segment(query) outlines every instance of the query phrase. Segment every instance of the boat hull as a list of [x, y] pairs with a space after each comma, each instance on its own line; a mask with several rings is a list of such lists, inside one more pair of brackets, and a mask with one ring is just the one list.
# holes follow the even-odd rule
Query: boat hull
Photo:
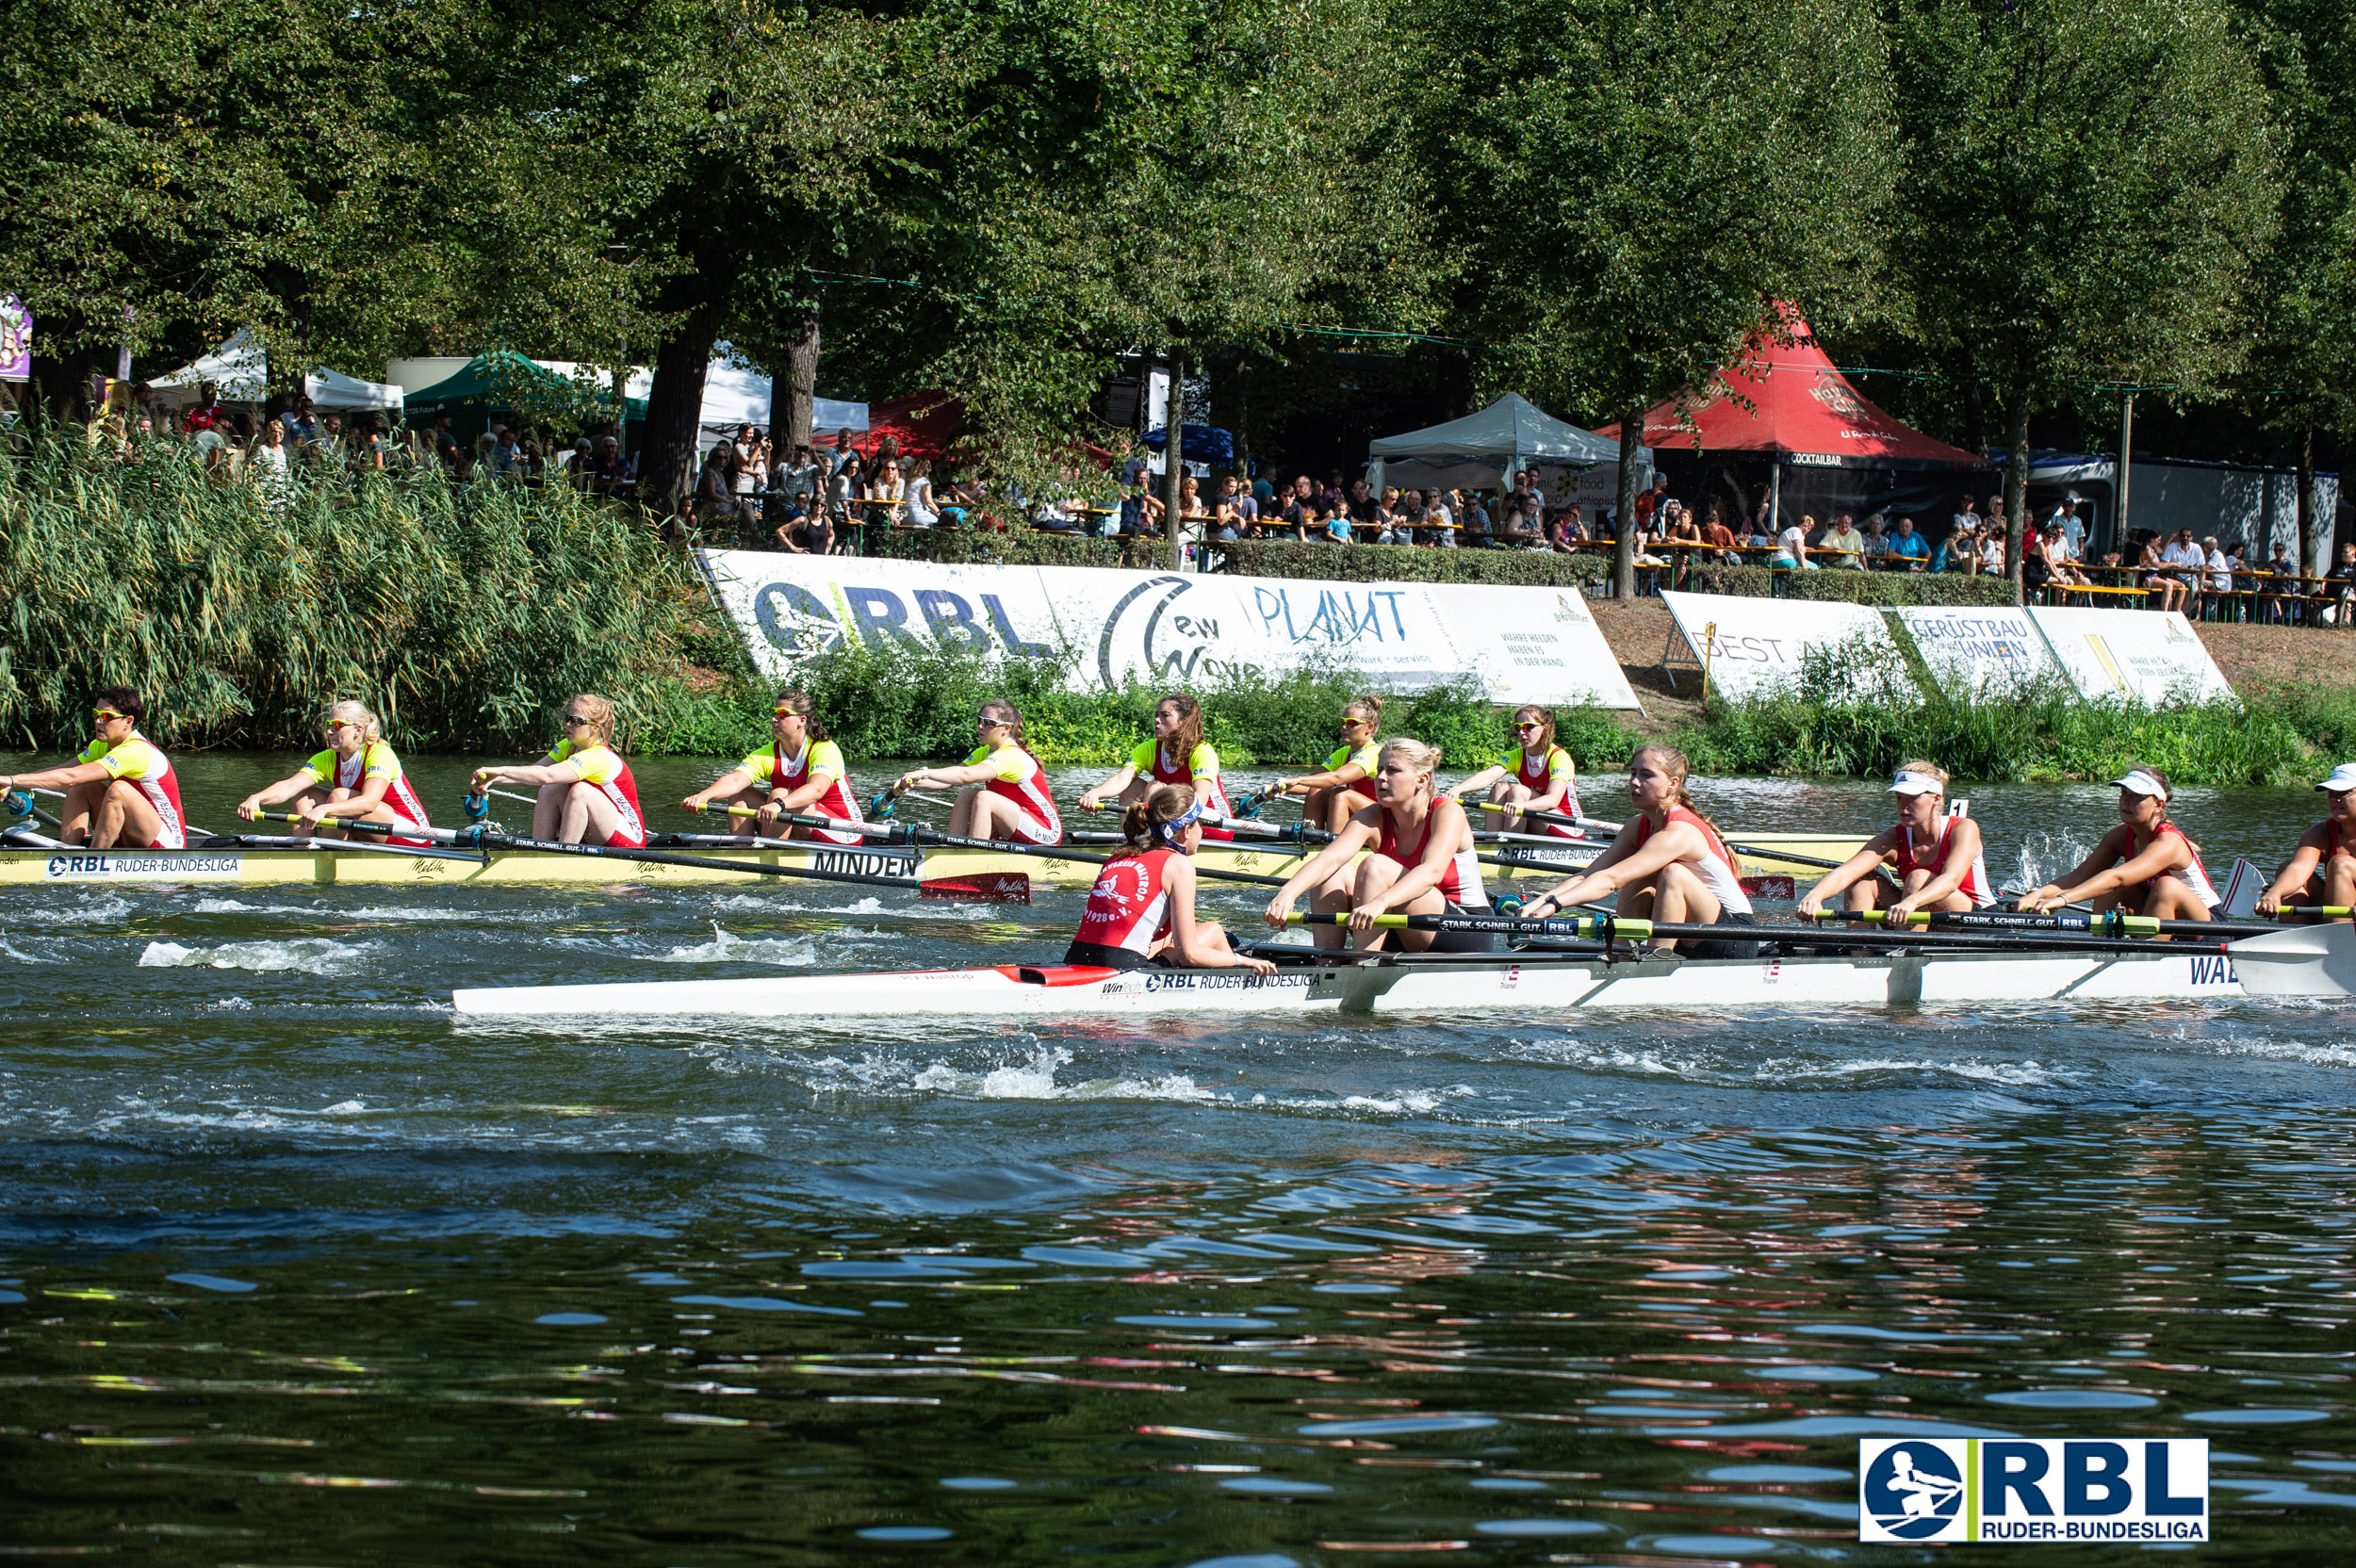
[[[453, 1007], [462, 1016], [533, 1021], [559, 1028], [606, 1017], [751, 1017], [810, 1020], [885, 1017], [1146, 1017], [1169, 1014], [1318, 1012], [1443, 1013], [1629, 1008], [1662, 1012], [1833, 1004], [1895, 1006], [2045, 1002], [2137, 1003], [2234, 1000], [2251, 994], [2322, 996], [2347, 994], [2341, 980], [2356, 954], [2356, 929], [2343, 925], [2253, 938], [2231, 951], [2155, 944], [2151, 953], [1903, 953], [1873, 958], [1808, 957], [1744, 961], [1628, 962], [1561, 958], [1287, 969], [1267, 978], [1237, 971], [1105, 971], [1046, 965], [907, 972], [473, 989], [454, 993]], [[2235, 958], [2241, 948], [2253, 949], [2267, 980], [2247, 988]]]

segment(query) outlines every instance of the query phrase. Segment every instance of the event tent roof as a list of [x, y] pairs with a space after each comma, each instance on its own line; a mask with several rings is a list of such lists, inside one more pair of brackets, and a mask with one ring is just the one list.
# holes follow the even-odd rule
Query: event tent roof
[[224, 402], [262, 402], [267, 395], [268, 368], [265, 350], [249, 330], [241, 328], [208, 354], [171, 374], [152, 379], [147, 384], [159, 387], [194, 387], [211, 382]]
[[[1779, 307], [1792, 341], [1787, 346], [1766, 336], [1755, 338], [1741, 362], [1714, 376], [1698, 404], [1673, 399], [1655, 407], [1644, 416], [1644, 438], [1655, 449], [1773, 453], [1817, 466], [1886, 468], [1987, 468], [1986, 461], [1907, 427], [1859, 395], [1828, 359], [1794, 306]], [[1617, 424], [1604, 427], [1598, 434], [1617, 436]]]
[[403, 393], [399, 385], [364, 381], [323, 367], [305, 377], [305, 391], [318, 408], [340, 410], [388, 410], [398, 413], [403, 408]]
[[[579, 401], [584, 404], [602, 403], [610, 411], [610, 391], [562, 373], [510, 351], [495, 351], [473, 357], [462, 370], [433, 385], [409, 393], [406, 400], [411, 406], [423, 407], [469, 402], [484, 402], [495, 408], [511, 408], [517, 392], [535, 393], [553, 401]], [[625, 410], [629, 418], [645, 418], [646, 403], [644, 399], [627, 398]]]
[[857, 449], [872, 457], [886, 437], [897, 438], [899, 454], [905, 458], [922, 457], [938, 463], [957, 436], [963, 418], [963, 402], [950, 394], [936, 389], [869, 405], [866, 436], [856, 443]]
[[1418, 459], [1428, 462], [1519, 459], [1524, 465], [1587, 466], [1619, 461], [1618, 442], [1554, 418], [1516, 394], [1508, 394], [1479, 413], [1442, 424], [1369, 442], [1369, 456], [1380, 459]]

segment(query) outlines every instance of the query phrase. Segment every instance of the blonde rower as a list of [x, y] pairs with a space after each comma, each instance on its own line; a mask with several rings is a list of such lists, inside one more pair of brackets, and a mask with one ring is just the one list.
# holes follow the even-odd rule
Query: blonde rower
[[646, 833], [633, 775], [611, 744], [614, 727], [614, 706], [604, 697], [585, 693], [567, 702], [562, 724], [564, 737], [535, 764], [480, 767], [473, 776], [472, 791], [479, 795], [491, 785], [509, 783], [538, 787], [532, 836], [544, 840], [634, 848], [646, 846]]
[[[1634, 814], [1601, 856], [1585, 870], [1524, 906], [1524, 915], [1540, 918], [1581, 903], [1593, 903], [1616, 894], [1617, 913], [1661, 923], [1755, 927], [1757, 920], [1741, 883], [1734, 858], [1709, 820], [1696, 809], [1686, 788], [1691, 765], [1680, 750], [1661, 743], [1640, 745], [1628, 761], [1628, 791]], [[1687, 957], [1745, 959], [1756, 956], [1756, 941], [1711, 939], [1679, 944], [1672, 939], [1657, 944]]]
[[[1460, 802], [1436, 792], [1433, 776], [1443, 758], [1440, 750], [1402, 736], [1380, 746], [1375, 776], [1377, 801], [1351, 813], [1331, 841], [1284, 884], [1266, 909], [1267, 923], [1282, 929], [1302, 893], [1313, 892], [1313, 912], [1328, 916], [1348, 909], [1351, 944], [1362, 950], [1382, 947], [1392, 933], [1373, 926], [1373, 917], [1382, 914], [1487, 913], [1489, 907], [1469, 821]], [[1396, 946], [1411, 951], [1485, 952], [1494, 948], [1491, 936], [1399, 932]], [[1329, 922], [1313, 927], [1313, 939], [1319, 947], [1340, 947], [1342, 932]], [[1372, 851], [1353, 870], [1351, 862], [1362, 849]]]
[[[1947, 772], [1925, 760], [1902, 761], [1888, 793], [1898, 796], [1898, 821], [1815, 885], [1799, 900], [1797, 911], [1803, 921], [1812, 920], [1827, 900], [1840, 896], [1848, 910], [1884, 909], [1901, 924], [1914, 910], [1966, 911], [1988, 907], [1996, 901], [1985, 866], [1979, 827], [1969, 818], [1945, 815]], [[1896, 885], [1875, 874], [1887, 866], [1895, 871]]]
[[2073, 902], [2088, 902], [2094, 913], [2116, 908], [2160, 919], [2208, 921], [2219, 898], [2200, 858], [2199, 847], [2167, 818], [2167, 806], [2173, 791], [2159, 769], [2137, 765], [2117, 779], [2119, 821], [2076, 868], [2021, 898], [2019, 908], [2038, 913]]
[[[1155, 706], [1152, 737], [1138, 743], [1125, 766], [1084, 793], [1078, 802], [1084, 809], [1097, 810], [1106, 795], [1115, 795], [1124, 807], [1145, 798], [1158, 784], [1187, 787], [1207, 818], [1223, 820], [1231, 813], [1217, 751], [1204, 739], [1204, 723], [1201, 703], [1189, 694], [1176, 693], [1164, 696]], [[1204, 839], [1230, 840], [1235, 834], [1226, 826], [1207, 825], [1201, 830]]]
[[1377, 762], [1377, 739], [1383, 698], [1370, 694], [1357, 698], [1343, 708], [1340, 724], [1341, 745], [1329, 757], [1324, 772], [1280, 780], [1273, 788], [1278, 794], [1303, 793], [1302, 820], [1305, 825], [1338, 832], [1353, 814], [1377, 797], [1372, 779]]
[[[361, 702], [347, 699], [330, 705], [323, 719], [327, 747], [288, 776], [249, 795], [235, 811], [241, 820], [254, 821], [261, 808], [292, 801], [299, 819], [295, 835], [337, 838], [355, 837], [338, 824], [339, 820], [430, 825], [430, 816], [407, 778], [400, 759], [382, 739], [379, 718]], [[431, 841], [421, 838], [365, 835], [375, 841], [417, 846]]]
[[894, 791], [959, 786], [948, 831], [954, 835], [1050, 845], [1060, 841], [1063, 826], [1040, 763], [1025, 749], [1023, 715], [1007, 701], [995, 698], [983, 704], [976, 718], [977, 745], [962, 766], [936, 769], [924, 766], [903, 775]]
[[1148, 964], [1186, 968], [1245, 968], [1263, 975], [1275, 972], [1268, 960], [1236, 955], [1219, 923], [1195, 921], [1196, 874], [1190, 858], [1202, 842], [1203, 807], [1187, 788], [1163, 783], [1127, 808], [1122, 821], [1125, 844], [1110, 858], [1097, 877], [1065, 963], [1127, 970]]
[[2271, 918], [2286, 910], [2296, 914], [2301, 906], [2356, 906], [2356, 764], [2343, 763], [2314, 788], [2327, 795], [2327, 819], [2302, 833], [2294, 851], [2274, 880], [2255, 904], [2256, 914]]
[[787, 838], [800, 837], [839, 844], [859, 843], [863, 836], [851, 831], [777, 825], [781, 817], [804, 813], [855, 823], [862, 820], [841, 750], [815, 714], [813, 698], [807, 692], [789, 690], [778, 694], [773, 708], [771, 744], [749, 755], [716, 781], [681, 800], [686, 810], [700, 811], [712, 802], [755, 808], [759, 815], [744, 821], [744, 835]]
[[[1460, 801], [1476, 791], [1486, 790], [1486, 800], [1499, 807], [1523, 807], [1576, 818], [1580, 814], [1574, 760], [1555, 743], [1556, 724], [1549, 709], [1528, 704], [1514, 710], [1513, 727], [1516, 744], [1490, 767], [1459, 782], [1448, 793]], [[1565, 838], [1584, 838], [1584, 831], [1568, 823], [1529, 821], [1518, 812], [1486, 814], [1486, 825], [1511, 831]]]

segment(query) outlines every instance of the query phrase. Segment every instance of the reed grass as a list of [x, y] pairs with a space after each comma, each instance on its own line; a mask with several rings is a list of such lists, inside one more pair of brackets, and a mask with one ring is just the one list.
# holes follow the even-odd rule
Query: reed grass
[[491, 482], [454, 488], [435, 474], [300, 474], [283, 498], [204, 474], [181, 447], [159, 446], [124, 462], [56, 439], [0, 453], [0, 734], [43, 750], [81, 743], [93, 688], [125, 682], [147, 697], [151, 736], [184, 747], [310, 744], [327, 699], [355, 696], [376, 708], [397, 743], [424, 750], [511, 750], [546, 742], [553, 710], [575, 692], [597, 691], [614, 698], [628, 726], [672, 724], [684, 700], [675, 634], [695, 588], [683, 564], [631, 515], [560, 487], [533, 490]]

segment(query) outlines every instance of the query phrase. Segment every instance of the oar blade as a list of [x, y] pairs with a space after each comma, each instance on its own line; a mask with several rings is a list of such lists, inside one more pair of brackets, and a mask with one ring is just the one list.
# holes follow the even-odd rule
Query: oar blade
[[2229, 952], [2246, 992], [2259, 996], [2356, 997], [2356, 924], [2333, 923], [2296, 927], [2233, 942]]
[[959, 903], [1017, 903], [1028, 906], [1032, 902], [1031, 880], [1027, 873], [995, 872], [924, 879], [919, 890], [920, 900]]

